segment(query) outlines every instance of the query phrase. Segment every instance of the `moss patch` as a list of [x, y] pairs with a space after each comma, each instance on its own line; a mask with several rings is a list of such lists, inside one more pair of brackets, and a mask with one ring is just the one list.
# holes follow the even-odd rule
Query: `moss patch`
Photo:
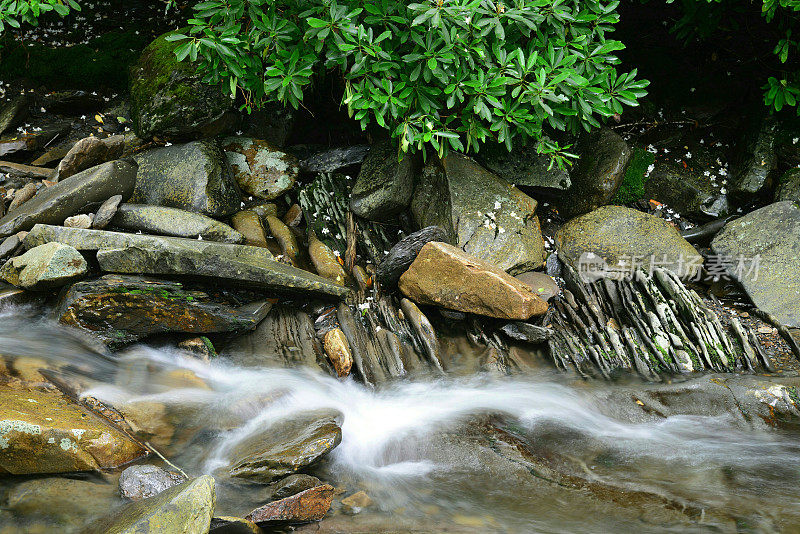
[[644, 185], [647, 179], [645, 175], [649, 166], [655, 162], [655, 155], [639, 147], [635, 147], [633, 153], [631, 160], [622, 183], [613, 200], [612, 203], [622, 205], [630, 204], [644, 197]]

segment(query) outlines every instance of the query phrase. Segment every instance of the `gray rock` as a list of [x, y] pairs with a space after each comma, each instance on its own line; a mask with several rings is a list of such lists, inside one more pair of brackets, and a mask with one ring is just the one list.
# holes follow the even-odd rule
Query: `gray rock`
[[486, 167], [503, 179], [510, 183], [532, 189], [538, 195], [554, 197], [569, 189], [571, 185], [570, 172], [551, 163], [550, 156], [538, 154], [535, 144], [531, 143], [524, 146], [515, 148], [510, 152], [502, 148], [485, 153], [480, 158]]
[[38, 192], [35, 197], [19, 208], [6, 214], [0, 221], [0, 237], [8, 236], [22, 230], [29, 230], [36, 224], [61, 224], [65, 218], [80, 212], [83, 208], [92, 203], [102, 202], [114, 195], [120, 194], [124, 198], [128, 198], [133, 191], [136, 180], [136, 165], [119, 160], [106, 163], [84, 171]]
[[315, 275], [274, 260], [270, 252], [265, 248], [168, 237], [161, 237], [94, 230], [85, 230], [45, 225], [38, 225], [29, 233], [24, 242], [26, 249], [52, 241], [68, 244], [81, 251], [99, 251], [97, 255], [101, 268], [111, 272], [134, 274], [175, 275], [204, 278], [231, 285], [294, 292], [306, 292], [317, 295], [341, 297], [347, 294], [349, 290]]
[[214, 140], [203, 140], [180, 145], [169, 146], [145, 152], [135, 157], [139, 167], [136, 180], [136, 186], [130, 202], [177, 208], [219, 218], [233, 215], [240, 207], [241, 197], [237, 186], [231, 175], [224, 153]]
[[29, 96], [25, 94], [14, 98], [5, 104], [0, 109], [0, 135], [4, 133], [19, 124], [26, 116], [28, 112]]
[[230, 474], [235, 477], [244, 478], [266, 483], [280, 477], [292, 474], [315, 463], [332, 450], [341, 442], [340, 413], [328, 410], [319, 410], [296, 414], [276, 422], [261, 431], [249, 436], [234, 446], [231, 451]]
[[467, 254], [489, 262], [512, 274], [532, 270], [542, 266], [545, 260], [544, 245], [536, 209], [539, 203], [462, 154], [452, 153], [440, 165], [431, 163], [424, 167], [413, 197], [411, 210], [418, 227], [439, 226], [447, 232], [449, 242], [463, 249]]
[[746, 148], [742, 151], [745, 155], [744, 159], [738, 166], [731, 183], [731, 197], [738, 202], [743, 203], [751, 202], [754, 196], [764, 194], [770, 185], [771, 176], [777, 167], [776, 138], [778, 130], [778, 123], [772, 118], [765, 118], [755, 134], [749, 133], [746, 138]]
[[93, 220], [92, 225], [94, 229], [102, 230], [110, 223], [116, 213], [119, 206], [122, 201], [122, 195], [114, 195], [103, 203], [98, 210]]
[[321, 485], [322, 483], [319, 479], [313, 476], [305, 474], [292, 474], [272, 484], [271, 487], [272, 491], [271, 500], [280, 500], [297, 494], [308, 489]]
[[375, 221], [384, 221], [393, 217], [406, 208], [410, 202], [414, 189], [415, 157], [410, 154], [405, 154], [402, 160], [398, 162], [398, 149], [391, 141], [381, 141], [372, 145], [364, 160], [359, 174], [351, 190], [350, 209], [356, 216]]
[[121, 475], [119, 481], [119, 486], [120, 494], [127, 499], [138, 500], [152, 497], [159, 494], [169, 488], [183, 483], [186, 479], [184, 476], [176, 472], [171, 472], [153, 465], [135, 465], [124, 470]]
[[63, 225], [66, 227], [84, 229], [88, 229], [92, 227], [93, 217], [87, 214], [81, 214], [65, 218]]
[[570, 174], [572, 181], [571, 187], [559, 200], [559, 212], [566, 217], [572, 217], [589, 212], [610, 202], [621, 184], [631, 157], [631, 150], [622, 138], [609, 128], [600, 128], [582, 136], [577, 145], [577, 151], [580, 157]]
[[1, 261], [13, 255], [21, 245], [22, 240], [19, 234], [15, 234], [4, 239], [0, 244], [0, 261]]
[[659, 162], [645, 182], [645, 192], [646, 198], [651, 198], [667, 204], [683, 216], [696, 219], [703, 219], [723, 217], [730, 212], [727, 196], [722, 194], [720, 186], [712, 182], [709, 176], [705, 176], [700, 170], [706, 167], [693, 161], [692, 168], [684, 168], [672, 162]]
[[135, 66], [130, 71], [131, 116], [136, 134], [144, 140], [156, 136], [169, 139], [208, 137], [219, 134], [227, 125], [225, 114], [232, 108], [233, 100], [229, 92], [218, 85], [210, 85], [202, 82], [202, 76], [191, 62], [177, 62], [173, 50], [182, 43], [166, 41], [168, 33], [159, 37], [146, 47]]
[[230, 137], [222, 140], [222, 145], [234, 178], [244, 193], [263, 199], [271, 200], [292, 189], [299, 173], [299, 163], [296, 157], [278, 150], [267, 142], [247, 137]]
[[37, 184], [33, 183], [29, 183], [15, 192], [14, 197], [9, 207], [9, 212], [13, 211], [32, 198], [33, 198], [38, 190]]
[[54, 173], [53, 169], [4, 161], [0, 161], [0, 173], [6, 173], [21, 178], [41, 180], [49, 180], [54, 177]]
[[244, 243], [244, 236], [229, 226], [204, 215], [175, 208], [156, 206], [132, 204], [122, 204], [118, 208], [111, 222], [114, 226], [125, 229], [153, 234], [196, 239], [200, 237], [204, 240], [226, 243]]
[[793, 201], [782, 201], [763, 207], [727, 224], [711, 243], [713, 252], [730, 260], [725, 264], [728, 274], [739, 281], [755, 305], [788, 327], [800, 327], [800, 203]]
[[536, 344], [545, 342], [553, 336], [554, 332], [552, 329], [523, 322], [513, 322], [505, 325], [500, 329], [503, 333], [512, 339]]
[[17, 135], [9, 134], [0, 140], [0, 159], [11, 155], [20, 156], [32, 153], [43, 148], [57, 137], [64, 134], [70, 130], [70, 123], [58, 123], [40, 130]]
[[79, 140], [60, 161], [56, 171], [59, 180], [63, 180], [77, 173], [100, 164], [117, 159], [122, 156], [125, 145], [125, 135], [115, 135], [110, 137], [102, 139], [92, 136]]
[[781, 178], [779, 182], [775, 197], [775, 201], [791, 201], [800, 202], [800, 168], [793, 168], [786, 172]]
[[539, 272], [526, 272], [515, 276], [516, 279], [526, 284], [543, 300], [548, 301], [553, 297], [561, 292], [558, 285], [552, 277], [545, 273]]
[[8, 261], [0, 270], [0, 277], [13, 285], [26, 289], [37, 290], [52, 289], [69, 283], [85, 276], [88, 271], [87, 263], [81, 254], [74, 248], [60, 243], [48, 243], [29, 250], [25, 253]]
[[369, 149], [369, 145], [355, 145], [357, 146], [337, 148], [321, 151], [300, 159], [300, 170], [304, 172], [313, 173], [329, 173], [347, 167], [359, 164], [364, 160]]
[[440, 226], [430, 226], [411, 234], [404, 238], [390, 249], [377, 268], [376, 277], [379, 282], [388, 288], [395, 288], [401, 275], [407, 270], [425, 244], [432, 241], [447, 241], [447, 233]]

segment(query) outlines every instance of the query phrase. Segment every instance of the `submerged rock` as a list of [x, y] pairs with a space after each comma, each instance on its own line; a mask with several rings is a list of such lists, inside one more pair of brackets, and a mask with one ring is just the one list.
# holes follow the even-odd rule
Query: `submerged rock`
[[216, 501], [214, 478], [206, 475], [188, 481], [168, 489], [153, 497], [133, 502], [112, 512], [107, 516], [88, 525], [83, 531], [86, 534], [204, 534], [208, 532]]
[[186, 238], [201, 238], [205, 240], [226, 243], [244, 243], [244, 236], [229, 226], [204, 215], [175, 208], [156, 206], [132, 204], [122, 204], [118, 208], [111, 222], [115, 226], [124, 229], [154, 234]]
[[183, 483], [186, 479], [184, 476], [176, 472], [171, 472], [153, 465], [135, 465], [124, 470], [121, 475], [119, 481], [119, 486], [120, 494], [127, 499], [138, 500], [149, 498], [159, 494], [169, 488]]
[[422, 247], [427, 243], [432, 241], [447, 242], [447, 233], [439, 226], [429, 226], [407, 236], [401, 240], [390, 249], [377, 268], [376, 279], [383, 285], [390, 289], [395, 287], [400, 277], [414, 261]]
[[721, 187], [699, 170], [714, 163], [711, 161], [704, 164], [696, 160], [691, 168], [684, 168], [678, 164], [670, 161], [660, 162], [654, 169], [645, 182], [644, 188], [646, 197], [665, 203], [683, 216], [703, 220], [726, 216], [730, 210], [727, 196], [721, 193]]
[[545, 313], [548, 305], [527, 286], [489, 263], [470, 256], [454, 246], [437, 242], [430, 242], [423, 246], [419, 254], [407, 271], [400, 277], [399, 286], [402, 293], [418, 303], [441, 306], [453, 310], [500, 318], [526, 320], [533, 316]]
[[382, 221], [392, 218], [407, 207], [410, 202], [414, 189], [415, 157], [410, 154], [404, 154], [402, 160], [398, 161], [398, 148], [390, 141], [381, 141], [372, 145], [364, 160], [360, 171], [351, 191], [350, 208], [355, 215], [369, 220]]
[[256, 523], [301, 523], [313, 521], [321, 521], [330, 509], [334, 493], [334, 488], [326, 484], [309, 489], [287, 498], [269, 503], [254, 510], [245, 517]]
[[784, 201], [771, 204], [728, 223], [711, 243], [712, 250], [723, 259], [722, 265], [731, 278], [739, 281], [755, 305], [772, 316], [782, 324], [791, 327], [800, 327], [800, 203], [791, 201]]
[[272, 492], [271, 497], [272, 500], [278, 500], [295, 495], [303, 491], [322, 485], [322, 482], [317, 478], [313, 476], [305, 474], [292, 474], [276, 482], [271, 485]]
[[410, 207], [418, 227], [439, 226], [446, 231], [450, 243], [456, 245], [472, 256], [492, 263], [504, 270], [513, 273], [528, 271], [540, 267], [545, 261], [544, 246], [539, 221], [536, 215], [537, 202], [467, 157], [456, 153], [451, 153], [440, 165], [430, 164], [423, 169]]
[[366, 492], [362, 491], [359, 491], [341, 500], [345, 513], [352, 514], [356, 514], [365, 508], [371, 506], [373, 502]]
[[9, 260], [0, 270], [0, 277], [15, 286], [32, 290], [44, 290], [56, 288], [67, 284], [85, 276], [88, 271], [88, 264], [80, 253], [72, 247], [58, 243], [48, 243], [31, 249], [22, 255]]
[[0, 472], [18, 475], [42, 473], [60, 473], [115, 468], [144, 456], [146, 452], [141, 446], [100, 417], [53, 389], [30, 387], [24, 383], [6, 382], [0, 385]]
[[100, 165], [86, 170], [38, 192], [36, 196], [17, 209], [10, 212], [0, 220], [0, 237], [4, 237], [22, 230], [29, 230], [36, 224], [60, 224], [68, 217], [80, 212], [89, 204], [104, 201], [113, 195], [120, 195], [124, 198], [131, 197], [136, 181], [137, 167], [130, 163], [119, 160]]
[[193, 138], [218, 135], [225, 126], [224, 115], [234, 104], [231, 95], [220, 86], [203, 83], [201, 75], [194, 64], [187, 61], [177, 61], [173, 50], [181, 43], [166, 41], [172, 31], [159, 37], [145, 48], [136, 64], [132, 69], [130, 78], [131, 116], [136, 134], [143, 139], [149, 139], [155, 136], [166, 138]]
[[229, 137], [222, 140], [222, 146], [234, 178], [244, 193], [263, 199], [271, 200], [292, 189], [299, 173], [299, 163], [296, 157], [278, 150], [266, 141], [245, 137]]
[[338, 422], [342, 415], [337, 412], [321, 410], [296, 414], [276, 422], [259, 432], [249, 436], [232, 448], [231, 456], [230, 474], [235, 477], [251, 479], [266, 484], [277, 478], [292, 474], [315, 463], [332, 450], [341, 442], [341, 429]]
[[135, 159], [139, 167], [136, 179], [136, 187], [129, 202], [177, 208], [219, 218], [229, 216], [239, 210], [241, 200], [238, 188], [231, 174], [223, 152], [214, 140], [203, 140], [151, 150], [138, 155]]
[[107, 275], [98, 279], [74, 284], [61, 298], [56, 313], [60, 322], [94, 334], [108, 344], [119, 345], [132, 342], [148, 335], [172, 332], [203, 333], [226, 332], [252, 329], [263, 319], [269, 309], [268, 305], [257, 303], [241, 306], [221, 295], [214, 295], [205, 291], [185, 289], [181, 283], [130, 276]]

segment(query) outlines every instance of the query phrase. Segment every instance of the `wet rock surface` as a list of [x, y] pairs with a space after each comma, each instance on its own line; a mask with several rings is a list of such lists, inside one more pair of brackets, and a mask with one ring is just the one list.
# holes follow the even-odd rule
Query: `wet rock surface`
[[541, 195], [545, 197], [554, 197], [568, 190], [572, 184], [568, 170], [552, 165], [549, 156], [537, 153], [536, 146], [532, 143], [509, 152], [503, 148], [499, 148], [490, 151], [479, 158], [487, 168], [509, 183], [529, 188], [537, 195]]
[[389, 288], [395, 287], [401, 276], [413, 262], [425, 244], [432, 241], [447, 242], [447, 233], [439, 226], [429, 226], [411, 234], [401, 240], [390, 249], [378, 266], [376, 277], [379, 282]]
[[350, 209], [356, 215], [366, 219], [379, 221], [390, 219], [406, 208], [410, 202], [414, 189], [414, 175], [416, 166], [416, 158], [412, 155], [406, 155], [398, 162], [398, 149], [391, 141], [381, 141], [372, 145], [363, 162], [358, 176], [351, 190]]
[[257, 523], [302, 523], [322, 520], [330, 508], [334, 493], [334, 488], [328, 484], [309, 489], [287, 498], [267, 504], [252, 511], [246, 518]]
[[149, 498], [159, 494], [169, 488], [183, 483], [186, 479], [183, 475], [165, 470], [153, 465], [136, 465], [125, 469], [120, 476], [119, 485], [120, 494], [124, 497], [131, 500], [139, 500]]
[[100, 164], [120, 158], [125, 147], [125, 135], [117, 135], [102, 139], [93, 136], [82, 139], [75, 144], [60, 161], [56, 170], [57, 180], [63, 180], [82, 171]]
[[58, 243], [48, 243], [32, 249], [6, 263], [0, 270], [0, 277], [15, 286], [32, 290], [44, 290], [57, 288], [84, 277], [88, 271], [87, 263], [81, 254], [72, 247]]
[[121, 204], [111, 220], [112, 226], [134, 231], [140, 231], [150, 234], [199, 239], [218, 242], [239, 244], [244, 242], [244, 236], [229, 226], [216, 220], [201, 214], [174, 208], [134, 204]]

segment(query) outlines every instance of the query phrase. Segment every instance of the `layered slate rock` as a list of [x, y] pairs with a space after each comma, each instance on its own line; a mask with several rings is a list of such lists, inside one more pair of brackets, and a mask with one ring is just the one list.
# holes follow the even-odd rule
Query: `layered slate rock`
[[60, 287], [85, 276], [88, 271], [88, 264], [80, 253], [72, 247], [59, 243], [48, 243], [32, 249], [23, 254], [8, 261], [0, 270], [0, 277], [18, 287], [34, 290], [45, 290]]
[[172, 332], [205, 333], [240, 331], [254, 328], [264, 317], [270, 306], [257, 301], [250, 305], [238, 306], [223, 294], [184, 288], [182, 283], [131, 276], [106, 275], [98, 279], [74, 284], [61, 298], [56, 311], [56, 316], [60, 323], [79, 328], [93, 334], [109, 345], [117, 346], [129, 343], [149, 335]]
[[234, 103], [230, 94], [218, 85], [210, 85], [202, 82], [202, 77], [193, 63], [177, 60], [173, 51], [180, 43], [166, 41], [171, 32], [159, 37], [146, 47], [135, 66], [131, 69], [131, 116], [136, 134], [143, 139], [155, 137], [183, 139], [217, 135], [225, 125], [224, 116]]
[[339, 422], [341, 416], [338, 412], [327, 410], [318, 410], [299, 413], [273, 423], [262, 431], [251, 435], [232, 447], [231, 455], [230, 474], [235, 477], [245, 478], [264, 483], [268, 483], [278, 478], [294, 473], [315, 463], [341, 443], [341, 428]]
[[60, 473], [115, 468], [144, 456], [146, 452], [142, 447], [104, 419], [75, 403], [55, 389], [35, 387], [21, 382], [0, 382], [0, 472], [18, 475], [44, 473]]
[[115, 195], [122, 195], [123, 199], [129, 198], [133, 192], [136, 182], [137, 166], [121, 160], [117, 160], [88, 169], [54, 185], [40, 191], [31, 199], [17, 209], [11, 211], [0, 220], [0, 238], [25, 230], [29, 230], [36, 224], [60, 224], [68, 217], [80, 212], [91, 203], [99, 203]]
[[453, 310], [506, 319], [526, 320], [533, 316], [545, 313], [548, 306], [530, 288], [491, 264], [468, 255], [458, 248], [445, 243], [431, 242], [423, 246], [419, 254], [407, 271], [400, 278], [399, 287], [403, 294], [418, 303], [441, 306]]
[[379, 282], [389, 288], [395, 287], [400, 277], [409, 267], [426, 243], [434, 241], [445, 242], [448, 234], [439, 226], [429, 226], [407, 236], [401, 240], [390, 249], [377, 268], [376, 277]]
[[203, 140], [178, 145], [174, 145], [148, 151], [136, 156], [136, 161], [139, 166], [136, 181], [136, 187], [129, 202], [177, 208], [219, 218], [230, 216], [240, 208], [241, 198], [240, 192], [231, 174], [225, 156], [215, 140]]
[[135, 204], [121, 204], [111, 221], [112, 225], [124, 229], [160, 235], [208, 240], [217, 242], [238, 244], [244, 242], [244, 236], [233, 228], [216, 220], [201, 214], [175, 208]]
[[702, 265], [703, 258], [690, 243], [685, 240], [675, 228], [662, 219], [636, 210], [620, 206], [605, 206], [569, 221], [559, 229], [556, 235], [556, 244], [560, 259], [579, 272], [585, 272], [588, 266], [596, 265], [591, 269], [600, 276], [607, 275], [613, 272], [622, 275], [632, 273], [631, 265], [635, 264], [649, 271], [650, 265], [669, 269], [680, 276], [694, 275]]
[[334, 495], [334, 489], [331, 485], [323, 484], [277, 501], [271, 502], [254, 510], [247, 515], [246, 519], [259, 524], [280, 523], [301, 523], [322, 520], [331, 507], [332, 500]]
[[768, 313], [784, 326], [800, 328], [800, 202], [784, 201], [771, 204], [728, 223], [711, 243], [712, 250], [725, 260], [723, 264], [731, 277], [739, 281], [755, 305], [760, 309]]
[[269, 289], [281, 291], [302, 292], [325, 296], [343, 297], [349, 290], [318, 276], [274, 260], [270, 252], [264, 248], [169, 237], [162, 237], [94, 230], [73, 229], [46, 225], [37, 225], [25, 238], [24, 245], [29, 248], [52, 241], [67, 244], [83, 252], [96, 251], [101, 270], [126, 274], [171, 275], [193, 277], [251, 289]]
[[133, 502], [88, 525], [82, 532], [87, 534], [203, 534], [208, 532], [216, 502], [215, 485], [213, 477], [205, 475], [168, 489], [154, 497]]
[[371, 146], [351, 191], [350, 208], [355, 215], [374, 221], [385, 221], [395, 216], [407, 207], [410, 202], [414, 189], [415, 158], [408, 153], [398, 162], [398, 148], [389, 140], [377, 142]]
[[414, 193], [410, 208], [418, 227], [439, 226], [446, 231], [450, 243], [459, 247], [472, 256], [493, 263], [504, 270], [513, 273], [528, 271], [539, 267], [544, 263], [545, 255], [539, 220], [536, 214], [537, 202], [519, 190], [485, 169], [472, 160], [460, 154], [452, 153], [440, 165], [430, 164], [424, 168]]
[[248, 137], [229, 137], [222, 140], [222, 145], [234, 178], [243, 192], [256, 197], [269, 200], [276, 198], [287, 191], [293, 188], [299, 172], [299, 162], [295, 156], [283, 152], [274, 147], [269, 142]]
[[630, 148], [620, 136], [608, 128], [600, 128], [582, 136], [578, 142], [577, 149], [580, 158], [571, 173], [572, 184], [568, 191], [559, 198], [559, 212], [566, 217], [572, 217], [589, 212], [610, 202], [620, 187], [632, 154]]

